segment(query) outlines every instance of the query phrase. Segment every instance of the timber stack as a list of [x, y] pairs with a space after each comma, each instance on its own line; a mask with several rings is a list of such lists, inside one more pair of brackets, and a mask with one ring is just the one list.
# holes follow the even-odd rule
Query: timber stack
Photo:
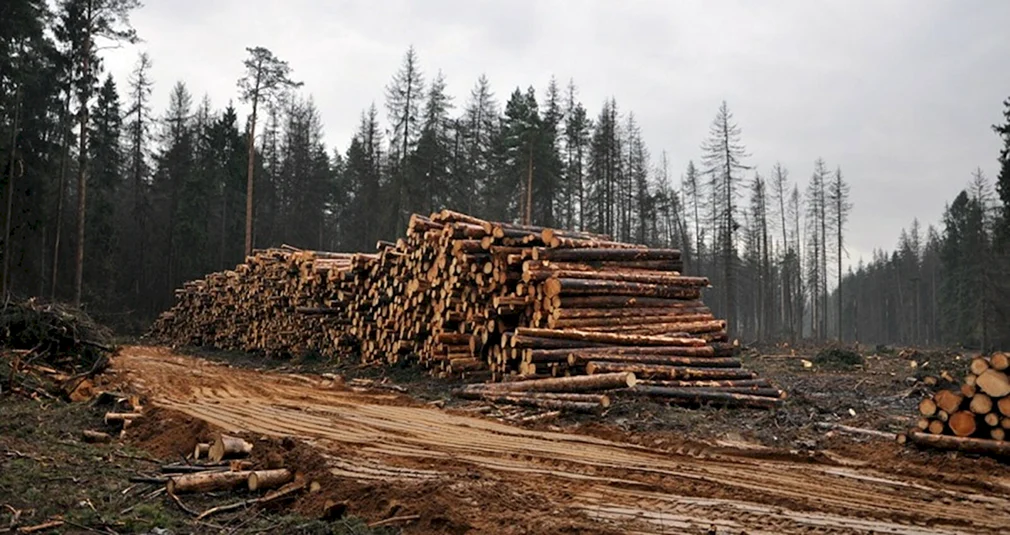
[[920, 416], [914, 429], [897, 437], [902, 442], [909, 440], [918, 444], [968, 452], [1010, 455], [1010, 443], [1006, 439], [1010, 430], [1010, 355], [1003, 353], [995, 353], [989, 356], [980, 356], [971, 360], [968, 372], [958, 388], [944, 388], [921, 400], [918, 406]]
[[[233, 272], [214, 274], [179, 291], [179, 304], [160, 319], [153, 330], [160, 338], [183, 338], [222, 347], [222, 341], [241, 340], [242, 349], [311, 348], [323, 354], [339, 356], [338, 347], [354, 347], [365, 362], [416, 362], [436, 375], [486, 383], [465, 387], [459, 395], [549, 407], [602, 407], [609, 403], [600, 392], [614, 389], [683, 404], [711, 403], [768, 408], [778, 406], [784, 393], [743, 367], [728, 339], [726, 325], [701, 301], [701, 290], [709, 285], [708, 278], [683, 276], [680, 251], [619, 242], [599, 234], [489, 221], [447, 209], [427, 216], [412, 215], [405, 236], [394, 243], [380, 241], [376, 254], [362, 255], [281, 249], [258, 252]], [[252, 328], [258, 334], [250, 341], [243, 330]], [[232, 317], [220, 318], [223, 306]]]

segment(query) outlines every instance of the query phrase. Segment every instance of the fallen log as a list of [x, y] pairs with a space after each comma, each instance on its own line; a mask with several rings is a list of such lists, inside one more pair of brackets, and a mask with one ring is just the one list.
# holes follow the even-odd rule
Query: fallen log
[[743, 365], [740, 360], [732, 357], [687, 357], [663, 355], [617, 354], [608, 354], [604, 353], [594, 354], [581, 354], [572, 352], [566, 361], [571, 365], [585, 364], [592, 361], [623, 363], [668, 365], [679, 366], [691, 366], [717, 368], [739, 368]]
[[187, 474], [171, 477], [166, 484], [167, 493], [174, 494], [192, 492], [205, 492], [221, 490], [231, 490], [248, 485], [249, 471], [241, 471], [235, 472], [225, 470], [221, 471], [207, 471]]
[[247, 455], [253, 450], [253, 444], [246, 441], [242, 438], [219, 434], [216, 437], [208, 452], [209, 458], [212, 462], [218, 462], [228, 457], [235, 457]]
[[704, 340], [697, 338], [661, 336], [635, 335], [631, 334], [601, 333], [577, 330], [559, 330], [521, 327], [515, 330], [516, 335], [543, 338], [548, 338], [614, 344], [618, 345], [659, 346], [690, 346], [698, 347], [707, 345]]
[[479, 388], [469, 388], [457, 391], [456, 395], [464, 399], [495, 401], [503, 396], [523, 398], [591, 403], [597, 404], [605, 408], [610, 406], [610, 400], [609, 396], [600, 394], [562, 392], [515, 392], [504, 394], [500, 391], [486, 390]]
[[693, 368], [676, 366], [652, 365], [614, 362], [592, 361], [586, 364], [586, 372], [591, 376], [601, 373], [607, 374], [625, 372], [630, 372], [643, 378], [659, 378], [679, 380], [693, 379], [710, 380], [735, 379], [754, 379], [757, 375], [750, 370], [730, 368]]
[[108, 433], [98, 431], [90, 430], [82, 430], [82, 437], [85, 442], [94, 443], [107, 443], [111, 442], [112, 438]]
[[193, 459], [198, 460], [202, 457], [208, 457], [211, 444], [207, 443], [198, 443], [194, 448]]
[[696, 388], [679, 388], [659, 387], [639, 385], [629, 390], [630, 393], [662, 398], [672, 403], [685, 404], [708, 404], [724, 406], [734, 406], [760, 408], [768, 409], [777, 407], [781, 402], [780, 398], [727, 392], [719, 390]]
[[105, 414], [104, 421], [108, 424], [119, 422], [125, 424], [129, 421], [142, 417], [142, 414], [137, 412], [125, 413], [109, 412]]
[[916, 430], [912, 430], [907, 433], [908, 438], [914, 443], [938, 448], [961, 451], [967, 453], [989, 454], [1003, 456], [1010, 456], [1010, 442], [987, 439], [923, 433]]
[[246, 508], [253, 505], [263, 505], [293, 496], [293, 495], [306, 489], [309, 485], [303, 480], [296, 480], [275, 491], [270, 492], [262, 497], [240, 501], [235, 503], [213, 507], [203, 512], [196, 516], [196, 520], [201, 520], [210, 516], [223, 512]]
[[293, 473], [288, 469], [281, 468], [279, 469], [250, 471], [247, 480], [249, 490], [254, 491], [262, 489], [271, 489], [279, 487], [291, 481], [294, 477]]
[[531, 392], [587, 392], [634, 387], [637, 381], [635, 374], [628, 372], [551, 378], [476, 385], [470, 388], [490, 392], [518, 392], [522, 391]]
[[597, 355], [640, 355], [663, 356], [700, 357], [711, 357], [715, 355], [714, 349], [710, 346], [692, 347], [670, 346], [603, 346], [601, 347], [590, 347], [547, 349], [536, 348], [528, 349], [524, 352], [524, 357], [532, 362], [568, 360], [571, 355], [580, 360], [592, 360], [588, 358]]
[[772, 388], [771, 382], [765, 379], [712, 380], [667, 380], [643, 379], [638, 381], [638, 384], [653, 386], [678, 387], [698, 387], [721, 388]]

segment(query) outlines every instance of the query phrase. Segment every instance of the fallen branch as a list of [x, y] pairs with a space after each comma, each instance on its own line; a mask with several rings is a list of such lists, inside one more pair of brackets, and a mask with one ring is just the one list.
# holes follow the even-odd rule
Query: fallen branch
[[401, 522], [409, 522], [414, 521], [420, 519], [420, 515], [416, 514], [408, 515], [396, 516], [380, 521], [375, 522], [368, 524], [368, 528], [374, 528], [386, 526]]
[[858, 434], [891, 440], [895, 439], [895, 433], [891, 433], [870, 429], [853, 427], [840, 424], [825, 422], [818, 422], [814, 425], [819, 428], [839, 431], [851, 434]]
[[293, 482], [275, 491], [271, 492], [260, 498], [250, 499], [230, 504], [213, 507], [197, 515], [196, 520], [201, 520], [209, 516], [223, 512], [244, 508], [249, 506], [266, 504], [294, 494], [299, 491], [305, 489], [307, 485], [305, 480]]

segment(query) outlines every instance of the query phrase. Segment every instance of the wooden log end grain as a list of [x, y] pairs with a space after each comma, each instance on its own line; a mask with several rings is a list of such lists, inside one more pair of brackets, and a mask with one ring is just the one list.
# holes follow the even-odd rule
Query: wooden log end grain
[[216, 436], [208, 452], [209, 458], [212, 462], [219, 462], [224, 459], [230, 457], [238, 457], [247, 455], [252, 451], [253, 447], [252, 443], [248, 442], [241, 438], [222, 434]]
[[294, 478], [293, 474], [290, 470], [283, 468], [278, 469], [250, 471], [247, 480], [248, 489], [252, 491], [277, 488], [289, 482]]

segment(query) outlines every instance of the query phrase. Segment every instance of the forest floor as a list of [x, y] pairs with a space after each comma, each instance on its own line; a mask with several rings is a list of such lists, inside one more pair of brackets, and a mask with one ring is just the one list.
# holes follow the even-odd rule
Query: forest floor
[[[910, 534], [1000, 533], [1010, 522], [1010, 471], [994, 459], [900, 446], [888, 435], [911, 427], [926, 375], [961, 374], [968, 361], [951, 352], [869, 351], [861, 364], [820, 360], [808, 353], [770, 349], [745, 353], [745, 364], [790, 394], [777, 411], [675, 407], [617, 396], [603, 416], [582, 415], [523, 421], [528, 414], [455, 399], [449, 394], [455, 383], [431, 378], [413, 369], [266, 360], [242, 354], [175, 352], [163, 347], [126, 346], [115, 356], [102, 386], [141, 394], [149, 407], [142, 422], [128, 429], [124, 440], [110, 445], [89, 445], [78, 441], [81, 429], [102, 429], [104, 411], [85, 403], [0, 399], [0, 534], [17, 510], [23, 527], [62, 515], [65, 532], [136, 533], [651, 533], [758, 534], [871, 533]], [[129, 483], [130, 476], [152, 473], [159, 463], [175, 460], [220, 428], [255, 442], [254, 461], [277, 456], [323, 484], [323, 488], [276, 512], [251, 509], [196, 522], [153, 484]], [[240, 493], [182, 497], [194, 511], [243, 498]], [[336, 522], [315, 521], [327, 500], [346, 502], [348, 517]], [[886, 433], [878, 436], [830, 429], [837, 423]], [[369, 529], [366, 525], [392, 518], [407, 519], [391, 528]]]

